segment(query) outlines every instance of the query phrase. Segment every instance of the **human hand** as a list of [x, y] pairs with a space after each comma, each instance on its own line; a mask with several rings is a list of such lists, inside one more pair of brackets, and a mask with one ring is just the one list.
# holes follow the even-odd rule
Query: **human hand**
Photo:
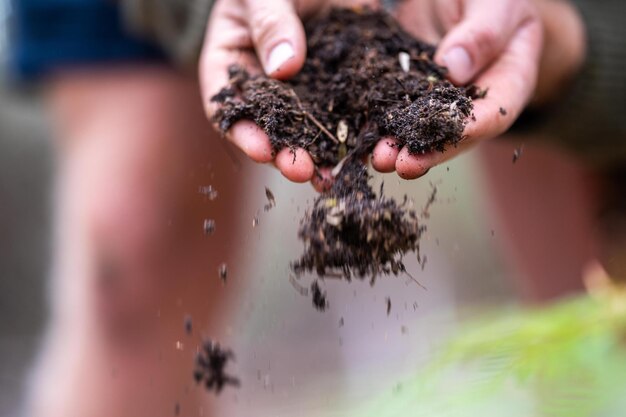
[[[362, 5], [376, 6], [378, 1], [354, 0], [217, 0], [209, 23], [205, 42], [200, 62], [200, 78], [204, 103], [208, 115], [210, 119], [217, 109], [217, 104], [211, 102], [211, 98], [229, 83], [227, 68], [234, 63], [242, 64], [251, 74], [265, 72], [268, 76], [278, 79], [287, 79], [296, 74], [304, 64], [306, 52], [306, 43], [305, 34], [301, 19], [324, 11], [332, 6], [340, 6], [344, 7]], [[315, 166], [308, 152], [299, 148], [293, 152], [289, 149], [283, 149], [274, 156], [268, 136], [252, 121], [244, 120], [236, 123], [227, 133], [228, 138], [254, 161], [264, 163], [273, 162], [285, 177], [295, 182], [304, 182], [312, 180], [319, 190], [322, 179], [315, 174]]]
[[433, 152], [422, 155], [411, 155], [407, 148], [399, 149], [392, 138], [381, 139], [373, 151], [372, 164], [377, 171], [386, 172], [396, 171], [400, 177], [407, 179], [417, 178], [425, 174], [430, 168], [451, 158], [483, 140], [496, 137], [508, 129], [522, 111], [533, 95], [537, 81], [542, 47], [543, 24], [537, 8], [532, 0], [405, 0], [399, 4], [395, 14], [404, 28], [418, 38], [438, 45], [435, 62], [449, 68], [449, 78], [457, 85], [473, 83], [489, 91], [485, 98], [474, 102], [474, 113], [476, 120], [468, 123], [464, 132], [464, 138], [457, 146], [451, 147], [442, 152]]

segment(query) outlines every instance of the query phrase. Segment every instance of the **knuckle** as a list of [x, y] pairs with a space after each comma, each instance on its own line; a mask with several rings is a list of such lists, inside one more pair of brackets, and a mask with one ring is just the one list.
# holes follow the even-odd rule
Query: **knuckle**
[[498, 32], [493, 28], [489, 27], [481, 27], [469, 31], [468, 38], [470, 42], [476, 49], [478, 53], [483, 54], [493, 54], [497, 50], [500, 43], [500, 36]]
[[256, 13], [251, 23], [251, 32], [252, 36], [256, 41], [258, 43], [264, 43], [270, 40], [281, 23], [281, 17], [269, 10], [263, 10]]
[[460, 1], [456, 0], [452, 1], [448, 0], [437, 0], [435, 4], [436, 11], [439, 18], [444, 28], [448, 29], [452, 27], [460, 22], [462, 18], [462, 6]]

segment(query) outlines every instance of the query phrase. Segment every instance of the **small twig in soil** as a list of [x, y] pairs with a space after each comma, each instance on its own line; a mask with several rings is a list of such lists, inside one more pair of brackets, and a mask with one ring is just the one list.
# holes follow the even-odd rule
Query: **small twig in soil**
[[305, 110], [302, 110], [303, 114], [310, 120], [323, 132], [332, 140], [336, 143], [340, 143], [340, 141], [327, 129], [315, 118], [312, 114]]
[[306, 117], [311, 121], [323, 132], [332, 140], [339, 145], [340, 142], [330, 131], [309, 112], [304, 108], [299, 98], [294, 90], [290, 89], [291, 93], [295, 99], [301, 112]]

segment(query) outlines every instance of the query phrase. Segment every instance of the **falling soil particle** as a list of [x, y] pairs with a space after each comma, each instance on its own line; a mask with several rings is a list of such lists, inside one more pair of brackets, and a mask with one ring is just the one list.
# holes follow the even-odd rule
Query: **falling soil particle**
[[223, 284], [226, 284], [228, 273], [227, 267], [226, 263], [221, 263], [218, 269], [218, 273], [220, 278], [221, 279]]
[[210, 340], [205, 340], [202, 345], [201, 350], [196, 354], [195, 363], [194, 378], [197, 384], [203, 383], [207, 391], [213, 391], [218, 395], [226, 385], [237, 387], [241, 384], [238, 379], [225, 373], [225, 367], [230, 360], [234, 360], [234, 353], [229, 349], [224, 349], [217, 343]]
[[311, 286], [311, 289], [313, 306], [320, 311], [324, 311], [328, 306], [328, 302], [326, 297], [326, 293], [321, 290], [317, 281], [314, 281]]
[[215, 229], [215, 220], [211, 219], [205, 219], [203, 223], [203, 230], [205, 235], [210, 235], [214, 233]]
[[185, 333], [191, 336], [193, 328], [192, 321], [192, 317], [188, 315], [184, 317], [184, 325]]
[[385, 301], [386, 303], [386, 311], [388, 317], [390, 314], [392, 305], [390, 297], [386, 297]]
[[421, 215], [423, 219], [427, 219], [430, 218], [430, 209], [435, 202], [437, 197], [438, 188], [434, 185], [431, 183], [432, 190], [426, 203], [422, 211]]
[[275, 198], [271, 190], [267, 187], [265, 187], [265, 192], [267, 200], [267, 204], [264, 207], [264, 211], [268, 211], [272, 209], [272, 208], [276, 206], [276, 203]]
[[199, 193], [204, 195], [207, 196], [210, 201], [211, 201], [215, 200], [218, 196], [218, 192], [210, 185], [206, 186], [201, 186], [199, 189]]
[[517, 162], [521, 157], [523, 153], [523, 145], [514, 150], [512, 160], [513, 164], [517, 163]]
[[[332, 167], [333, 187], [319, 195], [301, 222], [298, 235], [305, 245], [304, 254], [290, 265], [295, 273], [315, 272], [320, 276], [338, 276], [346, 279], [370, 277], [372, 283], [379, 274], [398, 274], [407, 272], [401, 258], [407, 253], [418, 251], [420, 237], [424, 230], [412, 205], [406, 198], [400, 203], [372, 190], [364, 160], [382, 137], [394, 137], [398, 147], [406, 147], [413, 155], [443, 150], [462, 141], [465, 125], [472, 116], [473, 100], [484, 96], [487, 92], [474, 86], [456, 87], [446, 79], [446, 70], [433, 62], [435, 47], [413, 38], [386, 12], [361, 9], [334, 9], [327, 16], [307, 23], [307, 57], [301, 72], [288, 81], [273, 80], [263, 75], [251, 75], [240, 66], [229, 67], [230, 84], [212, 98], [221, 105], [214, 118], [224, 133], [238, 120], [251, 119], [267, 133], [274, 153], [286, 148], [305, 148], [317, 167]], [[268, 204], [274, 206], [274, 196], [266, 189]], [[327, 306], [325, 302], [316, 303], [313, 290], [314, 305], [321, 310]]]

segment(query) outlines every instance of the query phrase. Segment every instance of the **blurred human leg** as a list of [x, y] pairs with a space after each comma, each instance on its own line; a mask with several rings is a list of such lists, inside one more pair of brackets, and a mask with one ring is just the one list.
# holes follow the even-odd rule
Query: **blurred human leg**
[[[50, 86], [49, 97], [59, 148], [56, 199], [55, 264], [52, 290], [52, 316], [45, 348], [35, 373], [30, 415], [52, 417], [93, 416], [172, 416], [177, 406], [183, 414], [211, 415], [192, 379], [193, 356], [201, 334], [218, 338], [225, 334], [225, 323], [219, 318], [227, 313], [227, 295], [235, 293], [235, 285], [222, 286], [216, 270], [237, 245], [237, 207], [246, 191], [239, 180], [245, 178], [244, 168], [235, 165], [205, 119], [196, 82], [161, 67], [130, 67], [113, 69], [78, 71], [57, 76]], [[199, 186], [214, 185], [220, 196], [213, 202], [199, 192]], [[215, 218], [217, 227], [212, 236], [203, 234], [203, 219]], [[186, 335], [182, 321], [187, 314], [193, 318], [193, 335]]]
[[523, 297], [530, 301], [541, 301], [583, 290], [582, 277], [586, 266], [597, 257], [598, 239], [595, 223], [596, 209], [596, 188], [592, 175], [572, 159], [560, 151], [530, 145], [528, 140], [517, 163], [512, 163], [513, 151], [518, 145], [508, 140], [497, 140], [483, 146], [481, 153], [488, 193], [493, 213], [500, 224], [500, 236], [505, 246], [505, 256], [509, 258], [513, 276], [517, 278]]

